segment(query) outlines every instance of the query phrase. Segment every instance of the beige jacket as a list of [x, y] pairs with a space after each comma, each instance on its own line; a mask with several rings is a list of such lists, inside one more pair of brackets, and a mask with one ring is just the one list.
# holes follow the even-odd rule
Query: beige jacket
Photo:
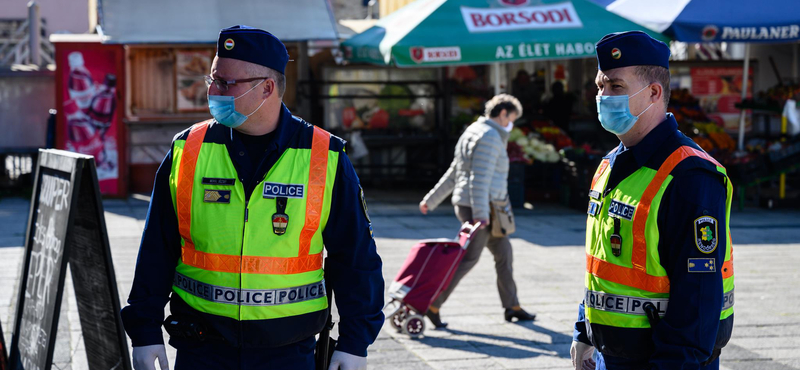
[[471, 207], [474, 219], [488, 220], [490, 213], [490, 200], [504, 200], [507, 195], [507, 179], [509, 167], [509, 161], [506, 150], [509, 133], [497, 123], [485, 117], [480, 117], [477, 121], [470, 125], [461, 136], [456, 144], [454, 158], [449, 168], [435, 186], [423, 199], [427, 204], [430, 210], [434, 209], [452, 193], [452, 205]]

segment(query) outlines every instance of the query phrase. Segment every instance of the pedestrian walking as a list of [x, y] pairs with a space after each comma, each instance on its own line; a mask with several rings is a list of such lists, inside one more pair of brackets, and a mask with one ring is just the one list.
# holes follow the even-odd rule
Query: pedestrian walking
[[436, 328], [442, 328], [448, 325], [440, 320], [439, 309], [456, 287], [461, 279], [475, 266], [484, 247], [488, 247], [494, 257], [497, 274], [497, 285], [506, 321], [519, 320], [535, 320], [535, 314], [530, 314], [521, 308], [518, 300], [516, 283], [513, 278], [513, 257], [512, 248], [508, 235], [492, 236], [490, 223], [499, 223], [499, 219], [490, 219], [491, 202], [507, 202], [507, 182], [509, 161], [506, 150], [508, 136], [513, 127], [513, 122], [523, 114], [520, 102], [513, 96], [506, 94], [499, 94], [486, 103], [485, 114], [469, 126], [456, 143], [454, 158], [449, 168], [436, 185], [423, 199], [418, 206], [424, 215], [433, 210], [452, 193], [452, 203], [455, 207], [456, 216], [460, 222], [481, 222], [483, 227], [475, 233], [463, 259], [459, 265], [450, 284], [433, 303], [426, 314]]
[[[338, 339], [330, 369], [366, 369], [367, 347], [375, 340], [384, 320], [382, 264], [372, 237], [372, 227], [358, 178], [344, 151], [344, 141], [292, 115], [281, 100], [286, 88], [284, 72], [289, 56], [282, 42], [266, 31], [245, 26], [236, 26], [221, 30], [210, 74], [206, 79], [211, 120], [199, 123], [175, 136], [170, 150], [158, 170], [127, 307], [122, 310], [124, 326], [132, 341], [134, 366], [138, 370], [154, 369], [156, 359], [163, 370], [168, 368], [161, 328], [167, 301], [172, 315], [163, 323], [171, 337], [169, 343], [177, 349], [175, 369], [314, 369], [315, 336], [324, 326], [330, 310], [327, 289], [333, 289], [341, 318]], [[323, 246], [328, 253], [323, 274]]]
[[[676, 119], [665, 111], [670, 97], [669, 46], [639, 31], [608, 34], [595, 45], [599, 70], [596, 77], [598, 117], [603, 128], [616, 135], [622, 142], [603, 159], [592, 180], [589, 198], [586, 244], [585, 296], [581, 305], [570, 352], [575, 369], [589, 368], [608, 369], [718, 369], [720, 352], [730, 338], [733, 324], [733, 263], [729, 226], [732, 186], [724, 168], [690, 139], [677, 130]], [[593, 349], [599, 351], [593, 360]]]

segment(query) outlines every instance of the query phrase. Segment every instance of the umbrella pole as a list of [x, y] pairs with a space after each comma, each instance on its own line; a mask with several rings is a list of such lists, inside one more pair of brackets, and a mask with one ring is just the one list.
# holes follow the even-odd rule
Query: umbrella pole
[[[750, 44], [746, 42], [745, 46], [744, 59], [744, 65], [742, 87], [742, 91], [741, 100], [742, 104], [746, 98], [747, 93], [748, 89], [748, 85], [750, 54]], [[738, 150], [744, 150], [745, 115], [746, 113], [746, 109], [741, 109], [739, 120]]]
[[494, 79], [494, 95], [498, 95], [501, 93], [500, 74], [500, 63], [493, 63], [492, 67], [493, 71]]

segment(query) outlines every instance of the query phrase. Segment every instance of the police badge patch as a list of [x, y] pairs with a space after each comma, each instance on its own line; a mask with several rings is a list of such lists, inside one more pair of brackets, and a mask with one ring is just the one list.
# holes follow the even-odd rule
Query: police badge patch
[[368, 213], [368, 209], [363, 189], [359, 184], [360, 194], [360, 199], [362, 204], [362, 208], [365, 216], [368, 222], [371, 224], [371, 220]]
[[718, 244], [718, 222], [714, 217], [708, 216], [703, 216], [698, 218], [694, 222], [694, 233], [696, 245], [701, 252], [707, 254], [714, 252]]

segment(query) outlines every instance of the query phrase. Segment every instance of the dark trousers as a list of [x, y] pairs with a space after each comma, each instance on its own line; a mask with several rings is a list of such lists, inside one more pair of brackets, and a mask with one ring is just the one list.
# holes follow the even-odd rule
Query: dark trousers
[[196, 346], [186, 345], [181, 345], [177, 350], [174, 370], [191, 370], [208, 369], [233, 370], [256, 369], [287, 369], [314, 370], [314, 348], [316, 342], [314, 336], [297, 343], [277, 348], [243, 348], [227, 346], [218, 342], [199, 342]]
[[[511, 243], [508, 237], [499, 238], [491, 236], [490, 226], [475, 232], [463, 258], [456, 271], [450, 284], [431, 305], [439, 308], [444, 303], [463, 277], [476, 265], [484, 248], [487, 247], [494, 256], [495, 266], [497, 277], [497, 286], [502, 306], [507, 309], [519, 305], [516, 285], [513, 279], [513, 256]], [[460, 222], [472, 221], [472, 211], [470, 207], [455, 206], [455, 213]]]

